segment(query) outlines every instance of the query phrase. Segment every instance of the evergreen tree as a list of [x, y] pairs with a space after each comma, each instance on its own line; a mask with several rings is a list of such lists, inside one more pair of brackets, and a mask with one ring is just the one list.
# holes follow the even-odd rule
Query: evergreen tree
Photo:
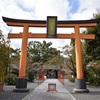
[[2, 80], [5, 75], [9, 73], [10, 68], [10, 64], [11, 60], [9, 57], [10, 49], [10, 44], [9, 43], [10, 41], [5, 39], [3, 35], [1, 29], [0, 31], [0, 79]]
[[31, 41], [30, 41], [28, 45], [28, 66], [32, 66], [32, 64], [37, 63], [38, 63], [37, 66], [38, 66], [39, 62], [41, 66], [42, 65], [48, 62], [48, 60], [49, 60], [53, 59], [56, 55], [60, 53], [60, 51], [59, 51], [55, 48], [53, 48], [51, 47], [52, 43], [51, 42], [47, 43], [45, 42], [47, 41], [43, 41], [43, 43], [42, 43], [38, 41], [33, 41], [35, 42]]
[[[93, 40], [85, 40], [84, 47], [85, 54], [86, 56], [84, 62], [85, 60], [85, 66], [88, 65], [85, 71], [85, 75], [87, 79], [87, 82], [88, 80], [90, 84], [93, 85], [97, 86], [100, 85], [100, 80], [99, 82], [100, 78], [100, 21], [95, 28], [91, 27], [93, 28], [87, 28], [85, 32], [85, 34], [91, 34], [91, 33], [95, 35], [95, 39]], [[93, 18], [91, 19], [95, 19], [100, 18], [100, 10], [97, 10], [97, 13], [93, 14]]]
[[[100, 60], [100, 24], [99, 22], [95, 28], [87, 28], [86, 33], [87, 34], [91, 34], [91, 33], [95, 35], [95, 39], [93, 40], [85, 40], [86, 50], [86, 54], [90, 57], [90, 61], [95, 60], [93, 61]], [[93, 14], [93, 19], [100, 18], [100, 11], [98, 10], [96, 14]]]

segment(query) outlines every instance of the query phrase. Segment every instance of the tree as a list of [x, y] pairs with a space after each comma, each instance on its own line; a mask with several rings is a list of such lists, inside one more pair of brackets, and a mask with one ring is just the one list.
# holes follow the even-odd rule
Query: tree
[[[94, 33], [93, 34], [95, 35], [95, 39], [93, 40], [85, 40], [84, 45], [84, 49], [86, 57], [85, 58], [85, 66], [87, 66], [86, 70], [85, 70], [87, 74], [85, 75], [87, 75], [87, 79], [90, 83], [92, 85], [100, 85], [99, 83], [100, 83], [99, 79], [100, 81], [100, 73], [99, 75], [100, 71], [100, 62], [99, 64], [100, 60], [100, 24], [99, 22], [95, 28], [87, 28], [85, 32], [83, 33], [88, 34]], [[97, 10], [97, 13], [93, 14], [93, 18], [92, 19], [100, 18], [100, 10]]]
[[0, 31], [0, 72], [1, 80], [2, 80], [5, 74], [9, 73], [10, 66], [11, 60], [9, 57], [10, 49], [10, 43], [9, 45], [10, 41], [5, 39], [3, 35], [1, 29]]
[[66, 62], [67, 67], [71, 70], [73, 75], [74, 75], [75, 78], [76, 76], [76, 69], [75, 56], [75, 50], [73, 46], [66, 45], [65, 47], [64, 45], [63, 49], [62, 47], [64, 55], [66, 55], [65, 64]]
[[10, 56], [12, 60], [12, 63], [16, 63], [14, 64], [19, 65], [20, 53], [20, 49], [17, 48], [17, 49], [10, 48]]
[[61, 68], [59, 69], [63, 69], [64, 65], [64, 60], [65, 58], [61, 55], [60, 54], [60, 53], [56, 55], [51, 59], [47, 61], [49, 62], [46, 62], [50, 65], [55, 64], [57, 69], [59, 67]]
[[[95, 60], [100, 60], [100, 24], [99, 22], [95, 28], [86, 28], [88, 29], [84, 32], [87, 34], [91, 33], [89, 34], [93, 33], [95, 35], [95, 39], [93, 40], [85, 40], [86, 50], [87, 55], [90, 56], [91, 56], [91, 57], [90, 61], [94, 60], [97, 61]], [[99, 11], [98, 9], [96, 14], [93, 14], [93, 19], [100, 18], [100, 9]]]
[[31, 70], [30, 69], [27, 73], [27, 77], [30, 82], [32, 82], [33, 81], [35, 76], [35, 72]]
[[43, 41], [43, 43], [42, 43], [38, 41], [33, 41], [35, 42], [31, 41], [28, 43], [28, 65], [31, 66], [32, 66], [33, 63], [39, 63], [40, 65], [41, 66], [49, 60], [53, 58], [54, 56], [55, 58], [55, 54], [56, 55], [60, 52], [55, 48], [53, 48], [51, 47], [52, 43], [51, 42], [47, 43], [45, 42], [47, 41]]

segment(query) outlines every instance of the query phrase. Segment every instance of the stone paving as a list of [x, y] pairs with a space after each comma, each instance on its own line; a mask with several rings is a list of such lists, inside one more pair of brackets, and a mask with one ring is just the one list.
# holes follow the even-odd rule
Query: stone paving
[[[76, 100], [67, 90], [63, 85], [64, 84], [60, 83], [57, 79], [47, 79], [47, 80], [43, 82], [45, 83], [43, 83], [37, 87], [37, 88], [24, 98], [21, 100]], [[48, 83], [55, 84], [56, 84], [56, 91], [48, 91]]]

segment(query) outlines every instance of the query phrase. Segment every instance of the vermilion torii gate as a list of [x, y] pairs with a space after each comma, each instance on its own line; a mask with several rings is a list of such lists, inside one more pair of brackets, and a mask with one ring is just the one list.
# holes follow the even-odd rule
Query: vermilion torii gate
[[[19, 78], [17, 79], [16, 88], [17, 89], [25, 89], [27, 88], [27, 84], [26, 84], [27, 82], [25, 78], [26, 70], [27, 51], [27, 44], [28, 38], [50, 38], [50, 37], [54, 38], [69, 39], [75, 39], [75, 45], [76, 59], [76, 63], [77, 79], [75, 81], [75, 87], [74, 92], [88, 92], [88, 89], [86, 87], [86, 83], [84, 78], [84, 74], [82, 64], [82, 56], [81, 47], [81, 43], [80, 39], [95, 39], [95, 36], [91, 34], [81, 34], [80, 32], [80, 28], [93, 27], [95, 27], [96, 26], [99, 21], [100, 23], [100, 19], [86, 20], [82, 20], [66, 21], [68, 20], [62, 21], [58, 21], [54, 20], [56, 21], [51, 25], [54, 25], [55, 23], [55, 28], [70, 28], [74, 28], [74, 33], [70, 34], [65, 34], [59, 33], [61, 34], [56, 34], [53, 36], [49, 36], [45, 33], [37, 34], [39, 33], [29, 33], [29, 27], [47, 27], [47, 21], [39, 20], [28, 20], [14, 19], [10, 18], [2, 17], [4, 21], [8, 26], [12, 26], [23, 27], [23, 32], [21, 33], [12, 33], [8, 34], [8, 38], [22, 38], [22, 44], [20, 60], [19, 73]], [[49, 18], [55, 18], [50, 16], [47, 18], [51, 17]], [[50, 26], [48, 27], [52, 27], [54, 26]], [[57, 24], [57, 27], [56, 26]]]

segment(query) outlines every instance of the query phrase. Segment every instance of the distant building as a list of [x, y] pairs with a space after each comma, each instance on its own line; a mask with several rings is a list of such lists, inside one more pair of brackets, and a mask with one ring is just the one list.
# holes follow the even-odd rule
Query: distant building
[[58, 71], [62, 70], [60, 68], [60, 66], [55, 65], [57, 64], [52, 64], [50, 65], [43, 65], [43, 67], [45, 70], [47, 78], [58, 78]]
[[[58, 74], [63, 72], [64, 74], [64, 78], [70, 78], [71, 77], [71, 73], [73, 73], [67, 68], [66, 67], [66, 66], [62, 68], [59, 66], [55, 64], [50, 64], [52, 65], [46, 64], [42, 65], [38, 63], [36, 63], [32, 64], [32, 66], [27, 70], [33, 70], [37, 73], [38, 77], [40, 80], [44, 80], [44, 77], [46, 74], [47, 78], [58, 78], [59, 75]], [[12, 66], [13, 67], [12, 72], [13, 73], [17, 75], [18, 75], [19, 71], [19, 66], [18, 65], [13, 63]]]
[[19, 70], [19, 66], [18, 65], [13, 63], [12, 65], [11, 63], [12, 68], [11, 73], [16, 74], [18, 77]]

